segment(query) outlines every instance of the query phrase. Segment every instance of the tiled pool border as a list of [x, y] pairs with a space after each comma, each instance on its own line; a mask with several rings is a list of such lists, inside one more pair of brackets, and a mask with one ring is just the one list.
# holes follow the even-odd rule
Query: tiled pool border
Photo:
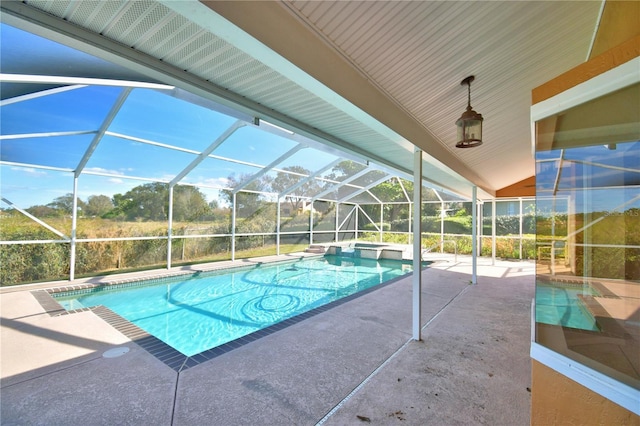
[[[31, 291], [31, 293], [47, 313], [51, 316], [71, 315], [80, 312], [91, 311], [121, 333], [176, 372], [180, 372], [224, 354], [252, 342], [338, 306], [394, 283], [408, 276], [407, 274], [392, 279], [383, 283], [313, 309], [218, 346], [191, 356], [184, 355], [166, 343], [130, 322], [105, 306], [99, 306], [68, 311], [54, 299], [53, 294], [60, 293], [87, 292], [107, 286], [130, 287], [151, 281], [155, 284], [170, 280], [197, 275], [205, 272], [213, 274], [220, 273], [233, 269], [252, 268], [256, 266], [239, 265], [239, 266], [203, 271], [193, 271], [146, 278], [139, 277], [123, 280], [115, 280], [110, 282], [65, 286]], [[276, 263], [289, 263], [285, 261]]]

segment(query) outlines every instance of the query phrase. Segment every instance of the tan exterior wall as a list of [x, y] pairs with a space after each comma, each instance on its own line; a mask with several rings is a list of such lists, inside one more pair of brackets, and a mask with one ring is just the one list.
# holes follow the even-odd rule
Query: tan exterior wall
[[532, 401], [531, 424], [535, 426], [560, 425], [615, 425], [619, 426], [628, 425], [640, 425], [640, 417], [610, 401], [538, 362], [532, 360]]
[[[531, 425], [631, 425], [640, 426], [640, 417], [544, 365], [532, 359], [532, 386]], [[630, 60], [640, 55], [640, 2], [632, 1], [617, 1], [607, 0], [589, 61], [532, 90], [532, 104], [536, 104]]]

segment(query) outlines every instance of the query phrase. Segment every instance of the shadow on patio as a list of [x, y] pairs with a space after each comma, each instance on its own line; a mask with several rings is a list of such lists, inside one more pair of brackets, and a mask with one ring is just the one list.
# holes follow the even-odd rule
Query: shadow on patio
[[[90, 312], [50, 318], [28, 291], [2, 294], [2, 424], [128, 424], [191, 425], [196, 424], [261, 425], [372, 424], [490, 424], [529, 425], [530, 397], [530, 309], [534, 291], [534, 263], [479, 260], [478, 285], [470, 287], [471, 258], [461, 256], [458, 263], [443, 256], [423, 272], [423, 342], [411, 341], [411, 277], [405, 278], [179, 373], [168, 367]], [[126, 346], [130, 352], [115, 358], [102, 357], [106, 350]]]

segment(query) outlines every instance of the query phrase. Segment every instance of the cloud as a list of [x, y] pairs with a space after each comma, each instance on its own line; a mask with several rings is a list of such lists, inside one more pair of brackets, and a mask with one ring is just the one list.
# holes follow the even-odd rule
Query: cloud
[[202, 183], [203, 185], [216, 187], [219, 188], [224, 188], [228, 187], [229, 183], [228, 179], [223, 177], [219, 177], [219, 178], [208, 179], [204, 179]]
[[28, 174], [32, 176], [46, 176], [47, 172], [43, 170], [29, 167], [12, 167], [11, 170], [14, 171], [22, 172]]
[[89, 172], [104, 174], [124, 175], [124, 173], [118, 170], [114, 170], [97, 167], [92, 167], [88, 168], [85, 168], [84, 171]]

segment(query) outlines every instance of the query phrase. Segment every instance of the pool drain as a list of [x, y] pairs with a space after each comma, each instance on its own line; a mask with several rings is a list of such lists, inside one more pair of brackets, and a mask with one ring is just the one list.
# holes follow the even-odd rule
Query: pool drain
[[102, 356], [105, 358], [115, 358], [123, 355], [129, 352], [129, 348], [127, 347], [117, 347], [108, 350], [104, 352]]

